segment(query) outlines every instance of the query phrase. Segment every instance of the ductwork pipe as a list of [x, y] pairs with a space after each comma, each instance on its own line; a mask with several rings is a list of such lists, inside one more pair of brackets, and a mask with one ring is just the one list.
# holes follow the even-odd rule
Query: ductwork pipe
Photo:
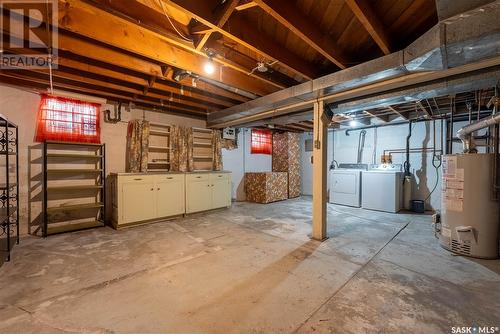
[[484, 119], [475, 122], [461, 128], [457, 133], [457, 137], [462, 141], [463, 145], [463, 153], [477, 153], [476, 146], [472, 134], [474, 132], [496, 124], [500, 124], [500, 112]]

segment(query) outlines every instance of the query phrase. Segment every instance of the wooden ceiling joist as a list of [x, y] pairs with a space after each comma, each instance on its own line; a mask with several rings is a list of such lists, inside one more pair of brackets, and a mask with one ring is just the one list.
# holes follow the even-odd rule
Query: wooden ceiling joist
[[366, 114], [368, 114], [373, 117], [376, 118], [385, 123], [389, 122], [390, 120], [388, 116], [389, 115], [378, 114], [377, 112], [371, 111], [365, 111]]
[[[141, 0], [120, 1], [104, 0], [85, 0], [98, 8], [111, 14], [122, 18], [134, 24], [168, 38], [170, 43], [174, 45], [204, 58], [207, 58], [206, 44], [214, 38], [213, 29], [204, 29], [204, 31], [192, 36], [188, 40], [180, 37], [178, 33], [172, 30], [172, 23], [175, 24], [175, 20], [165, 17], [169, 14], [160, 7], [156, 6], [159, 0], [152, 4], [151, 1]], [[213, 57], [214, 62], [222, 66], [242, 73], [248, 75], [254, 64], [249, 68], [242, 66], [236, 62], [232, 61], [230, 57], [222, 57], [218, 56]], [[248, 80], [257, 79], [265, 85], [270, 85], [275, 87], [275, 89], [281, 89], [286, 87], [277, 82], [271, 77], [261, 75], [258, 73], [253, 73], [249, 75]], [[216, 11], [221, 14], [215, 15], [213, 20], [217, 22], [227, 20], [229, 11], [224, 13], [223, 9]], [[179, 13], [180, 11], [162, 2], [161, 3], [166, 7]], [[181, 33], [184, 35], [190, 35], [186, 33]]]
[[394, 113], [399, 116], [406, 120], [409, 120], [409, 112], [399, 111], [396, 106], [388, 106], [387, 108]]
[[[154, 101], [137, 98], [132, 95], [122, 95], [107, 91], [99, 90], [92, 86], [88, 87], [86, 85], [63, 82], [57, 78], [53, 83], [54, 88], [76, 93], [90, 95], [106, 99], [109, 102], [130, 102], [138, 106], [161, 111], [171, 114], [198, 119], [205, 119], [206, 114], [197, 112], [197, 113], [188, 112], [163, 104]], [[2, 72], [0, 75], [0, 82], [11, 85], [21, 86], [47, 92], [50, 85], [49, 79], [43, 77], [37, 78], [30, 76], [24, 76], [17, 73], [10, 74]]]
[[392, 53], [391, 42], [387, 32], [382, 23], [375, 14], [368, 1], [366, 0], [346, 0], [347, 4], [356, 17], [361, 23], [372, 37], [377, 44], [385, 55]]
[[341, 52], [332, 39], [322, 33], [315, 24], [302, 14], [298, 8], [297, 8], [287, 0], [254, 0], [265, 12], [271, 16], [318, 52], [341, 69], [346, 68], [347, 59]]
[[[207, 96], [209, 100], [214, 99], [228, 102], [232, 105], [248, 101], [248, 98], [213, 85], [202, 82], [197, 83], [197, 88], [192, 87], [192, 80], [183, 79], [181, 82], [175, 82], [171, 76], [164, 76], [162, 68], [159, 64], [134, 55], [86, 38], [81, 38], [74, 34], [69, 32], [59, 31], [58, 38], [58, 49], [60, 58], [55, 61], [65, 62], [64, 59], [77, 61], [83, 64], [91, 64], [105, 72], [108, 70], [118, 72], [123, 76], [131, 75], [140, 78], [148, 78], [152, 76], [156, 76], [160, 79], [158, 84], [168, 91], [182, 95], [197, 94], [200, 96]], [[15, 20], [11, 20], [11, 25], [12, 31], [7, 30], [10, 27], [4, 27], [4, 35], [8, 34], [13, 37], [17, 37], [15, 32], [22, 31], [21, 27], [13, 26], [23, 24]], [[36, 33], [38, 29], [45, 29], [40, 27], [31, 29]]]
[[[186, 50], [186, 45], [179, 44], [178, 40], [162, 34], [154, 32], [79, 0], [60, 0], [59, 9], [59, 28], [63, 29], [135, 54], [201, 75], [207, 76], [204, 72], [203, 68], [207, 58]], [[215, 73], [208, 77], [234, 87], [260, 95], [265, 95], [278, 90], [274, 87], [255, 80], [248, 80], [248, 76], [231, 68], [224, 68], [216, 66]]]
[[305, 61], [291, 52], [287, 52], [283, 47], [277, 45], [275, 41], [252, 28], [241, 15], [235, 12], [224, 27], [218, 27], [211, 14], [213, 10], [209, 1], [169, 0], [163, 0], [168, 4], [180, 10], [183, 10], [205, 26], [242, 45], [252, 51], [270, 60], [277, 61], [285, 68], [308, 80], [318, 77], [319, 73], [313, 65]]
[[254, 1], [247, 1], [243, 3], [242, 2], [244, 1], [240, 1], [241, 5], [240, 3], [235, 9], [238, 11], [242, 11], [245, 10], [258, 6], [258, 4]]
[[[97, 91], [112, 93], [115, 96], [134, 97], [138, 100], [148, 101], [157, 103], [160, 105], [164, 104], [185, 112], [189, 112], [200, 115], [207, 115], [207, 110], [199, 106], [192, 106], [177, 102], [178, 101], [171, 101], [166, 97], [162, 95], [152, 93], [147, 96], [142, 95], [142, 90], [125, 87], [113, 83], [105, 82], [91, 78], [86, 77], [76, 74], [66, 73], [59, 70], [53, 70], [53, 82], [63, 83], [74, 88], [81, 86], [93, 89]], [[8, 76], [22, 78], [30, 78], [33, 80], [41, 80], [44, 82], [50, 82], [49, 75], [47, 70], [7, 70], [2, 72], [4, 74]]]
[[[228, 20], [231, 15], [235, 9], [239, 2], [239, 0], [227, 0], [223, 5], [221, 9], [214, 15], [215, 17], [213, 20], [217, 27], [222, 28]], [[202, 50], [208, 40], [212, 34], [213, 30], [211, 30], [203, 35], [195, 44], [196, 50]]]

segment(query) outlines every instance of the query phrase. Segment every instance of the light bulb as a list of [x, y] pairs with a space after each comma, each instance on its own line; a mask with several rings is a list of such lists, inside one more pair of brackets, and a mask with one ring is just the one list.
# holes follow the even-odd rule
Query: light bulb
[[215, 71], [215, 67], [211, 60], [210, 60], [205, 63], [204, 68], [205, 73], [209, 74], [210, 75], [214, 73]]
[[356, 122], [358, 121], [352, 120], [349, 122], [350, 127], [354, 127], [357, 126], [358, 123]]

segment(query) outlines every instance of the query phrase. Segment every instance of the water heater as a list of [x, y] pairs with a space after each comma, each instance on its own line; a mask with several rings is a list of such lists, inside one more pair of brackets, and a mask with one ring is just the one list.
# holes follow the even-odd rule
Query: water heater
[[443, 156], [442, 173], [442, 189], [441, 228], [439, 234], [439, 239], [441, 246], [455, 253], [480, 258], [499, 258], [499, 233], [500, 217], [499, 202], [494, 199], [493, 192], [493, 182], [494, 154], [454, 154]]

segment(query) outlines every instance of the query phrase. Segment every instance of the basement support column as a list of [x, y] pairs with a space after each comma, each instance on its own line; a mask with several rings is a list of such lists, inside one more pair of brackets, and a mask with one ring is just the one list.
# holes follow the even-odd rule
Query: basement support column
[[313, 154], [313, 209], [312, 232], [312, 239], [322, 241], [327, 238], [327, 152], [327, 127], [329, 120], [324, 111], [324, 101], [316, 101], [314, 104], [314, 129], [313, 133], [314, 137]]

